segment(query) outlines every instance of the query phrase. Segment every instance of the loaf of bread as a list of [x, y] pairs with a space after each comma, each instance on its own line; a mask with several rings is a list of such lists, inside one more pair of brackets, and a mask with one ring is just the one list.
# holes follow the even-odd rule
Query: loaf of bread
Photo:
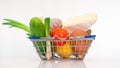
[[95, 23], [97, 19], [97, 15], [94, 13], [87, 13], [89, 14], [85, 14], [78, 16], [77, 16], [70, 18], [66, 19], [63, 23], [64, 27], [65, 28], [69, 31], [74, 31], [80, 29], [86, 31]]

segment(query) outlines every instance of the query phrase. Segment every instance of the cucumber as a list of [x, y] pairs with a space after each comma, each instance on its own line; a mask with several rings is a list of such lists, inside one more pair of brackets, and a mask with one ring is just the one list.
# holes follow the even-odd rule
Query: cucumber
[[[41, 37], [45, 37], [45, 26], [41, 20], [39, 20], [41, 19], [37, 17], [33, 17], [30, 21], [30, 30], [31, 36]], [[39, 47], [39, 51], [41, 52], [44, 57], [46, 52], [46, 48], [45, 45], [46, 47], [46, 42], [44, 41], [40, 42], [42, 41], [37, 41], [36, 44], [37, 42], [37, 47]]]

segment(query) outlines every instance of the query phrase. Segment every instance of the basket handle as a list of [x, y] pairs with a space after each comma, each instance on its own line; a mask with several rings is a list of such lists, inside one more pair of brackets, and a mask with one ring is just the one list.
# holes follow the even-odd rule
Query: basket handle
[[83, 37], [85, 38], [95, 38], [97, 36], [95, 35], [90, 35], [88, 36]]

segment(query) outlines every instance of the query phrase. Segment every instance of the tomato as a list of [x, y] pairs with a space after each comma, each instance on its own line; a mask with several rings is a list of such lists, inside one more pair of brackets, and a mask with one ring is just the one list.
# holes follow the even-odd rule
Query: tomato
[[[66, 29], [63, 29], [63, 28], [55, 28], [51, 31], [51, 37], [55, 37], [54, 41], [53, 41], [53, 44], [57, 46], [58, 45], [58, 46], [61, 46], [63, 45], [66, 44], [66, 41], [60, 40], [60, 38], [66, 38], [65, 40], [68, 40], [70, 38], [68, 36], [70, 34], [68, 32]], [[67, 37], [67, 38], [66, 37]]]

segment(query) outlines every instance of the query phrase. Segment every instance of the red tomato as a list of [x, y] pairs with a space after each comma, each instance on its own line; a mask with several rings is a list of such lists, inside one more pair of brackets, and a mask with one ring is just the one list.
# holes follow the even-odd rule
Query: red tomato
[[69, 35], [68, 31], [66, 29], [60, 28], [54, 28], [51, 32], [51, 37], [57, 36], [59, 37], [55, 37], [53, 44], [57, 46], [58, 44], [58, 46], [62, 46], [62, 45], [66, 44], [66, 41], [60, 40], [60, 38], [65, 38], [67, 39], [64, 40], [68, 40], [69, 38], [70, 37], [67, 38], [66, 37]]

